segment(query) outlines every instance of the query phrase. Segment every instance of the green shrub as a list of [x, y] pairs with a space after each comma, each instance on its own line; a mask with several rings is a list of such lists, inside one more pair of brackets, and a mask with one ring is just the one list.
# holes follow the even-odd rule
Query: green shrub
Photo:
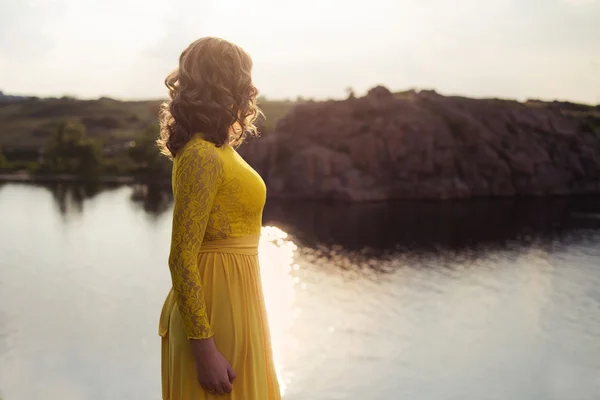
[[151, 179], [164, 179], [170, 177], [171, 171], [171, 162], [165, 156], [161, 155], [157, 146], [156, 142], [159, 132], [157, 126], [151, 125], [142, 131], [132, 142], [128, 150], [129, 159], [134, 163], [135, 172], [139, 175]]
[[81, 176], [92, 177], [98, 174], [102, 164], [101, 151], [98, 143], [91, 139], [87, 138], [85, 127], [80, 124], [75, 124], [63, 122], [58, 127], [43, 152], [43, 163], [42, 168], [44, 171], [56, 173], [70, 173]]
[[7, 163], [6, 157], [4, 155], [1, 148], [0, 149], [0, 169], [2, 169], [6, 167]]

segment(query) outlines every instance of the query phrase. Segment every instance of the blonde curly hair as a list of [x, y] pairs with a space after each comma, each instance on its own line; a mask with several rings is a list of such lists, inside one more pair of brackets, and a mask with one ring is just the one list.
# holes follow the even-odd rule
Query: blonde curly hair
[[160, 136], [157, 142], [162, 154], [173, 159], [195, 133], [201, 133], [204, 139], [212, 142], [217, 146], [230, 145], [237, 146], [249, 135], [258, 135], [255, 120], [262, 114], [256, 103], [258, 92], [251, 79], [252, 61], [249, 55], [240, 47], [223, 39], [212, 37], [204, 37], [192, 43], [182, 53], [179, 59], [179, 67], [165, 78], [165, 84], [169, 91], [169, 100], [162, 104], [159, 116], [160, 124]]

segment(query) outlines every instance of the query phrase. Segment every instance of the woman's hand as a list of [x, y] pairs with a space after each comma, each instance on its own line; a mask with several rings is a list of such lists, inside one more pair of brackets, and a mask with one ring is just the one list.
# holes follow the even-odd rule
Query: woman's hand
[[236, 375], [230, 364], [218, 350], [215, 345], [213, 337], [206, 339], [191, 339], [192, 350], [196, 360], [197, 379], [204, 389], [213, 394], [223, 395], [232, 392], [232, 385]]

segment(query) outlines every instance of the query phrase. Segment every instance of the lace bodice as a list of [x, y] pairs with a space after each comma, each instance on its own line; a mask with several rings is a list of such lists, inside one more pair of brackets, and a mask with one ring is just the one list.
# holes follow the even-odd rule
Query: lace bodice
[[199, 252], [203, 241], [207, 241], [260, 234], [262, 222], [262, 213], [266, 197], [266, 188], [262, 179], [242, 158], [231, 146], [218, 147], [197, 135], [178, 153], [174, 160], [172, 176], [174, 203], [172, 234], [169, 262], [173, 286], [179, 309], [188, 338], [205, 338], [213, 336], [207, 317], [198, 265]]

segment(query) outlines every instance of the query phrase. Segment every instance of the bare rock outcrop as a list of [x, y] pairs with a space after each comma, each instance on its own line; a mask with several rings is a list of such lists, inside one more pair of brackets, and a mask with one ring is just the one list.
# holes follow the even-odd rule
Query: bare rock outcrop
[[600, 193], [600, 108], [569, 103], [520, 102], [494, 99], [482, 100], [443, 96], [431, 91], [409, 92], [394, 94], [382, 87], [375, 87], [364, 97], [341, 101], [311, 102], [298, 105], [276, 125], [275, 130], [265, 138], [252, 140], [240, 148], [240, 153], [263, 175], [271, 196], [313, 199], [331, 199], [357, 201], [400, 199], [435, 199], [527, 195], [556, 195]]

